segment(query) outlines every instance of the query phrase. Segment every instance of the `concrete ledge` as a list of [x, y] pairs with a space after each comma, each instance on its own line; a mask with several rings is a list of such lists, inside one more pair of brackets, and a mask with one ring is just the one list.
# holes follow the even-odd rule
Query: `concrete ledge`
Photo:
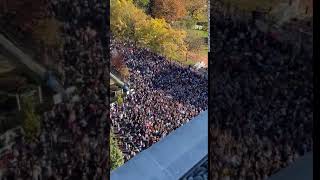
[[197, 164], [206, 156], [208, 155], [208, 112], [206, 111], [201, 113], [196, 117], [161, 140], [136, 156], [120, 167], [111, 172], [111, 180], [174, 180], [178, 180]]
[[304, 156], [298, 159], [298, 160], [288, 167], [282, 170], [281, 170], [277, 173], [269, 178], [269, 180], [312, 180], [313, 178], [313, 154], [311, 151]]
[[116, 82], [119, 86], [123, 87], [124, 86], [124, 82], [123, 82], [112, 73], [110, 71], [110, 76], [113, 81]]
[[4, 36], [1, 33], [0, 35], [0, 45], [6, 50], [20, 60], [23, 64], [36, 73], [41, 77], [44, 77], [45, 72], [46, 72], [45, 68], [40, 65], [32, 60], [30, 56], [29, 56], [23, 52], [18, 48], [10, 41]]

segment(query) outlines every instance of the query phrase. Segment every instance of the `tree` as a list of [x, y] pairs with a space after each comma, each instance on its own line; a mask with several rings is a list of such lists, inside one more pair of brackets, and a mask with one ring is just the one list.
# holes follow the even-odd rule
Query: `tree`
[[118, 93], [117, 98], [117, 103], [118, 105], [122, 105], [123, 101], [123, 99], [120, 93], [119, 95]]
[[168, 22], [170, 22], [178, 20], [182, 18], [186, 15], [186, 8], [184, 0], [154, 0], [154, 4], [152, 8], [152, 13], [153, 17], [159, 18], [163, 18]]
[[127, 80], [128, 79], [130, 74], [129, 75], [129, 70], [126, 64], [125, 63], [123, 56], [116, 51], [114, 51], [112, 52], [111, 65], [112, 67], [119, 72], [122, 77]]
[[196, 52], [200, 51], [202, 47], [204, 44], [204, 39], [199, 35], [200, 34], [194, 31], [189, 31], [187, 36], [186, 41], [185, 39], [187, 45], [186, 60], [187, 62], [188, 52]]
[[154, 51], [158, 53], [163, 54], [169, 58], [175, 59], [176, 60], [182, 58], [186, 50], [186, 47], [184, 43], [184, 40], [186, 36], [186, 32], [184, 31], [172, 29], [170, 25], [166, 23], [164, 19], [151, 19], [144, 23], [139, 25], [139, 29], [137, 33], [138, 38], [139, 40], [139, 44], [143, 44], [142, 45], [150, 48]]
[[192, 18], [189, 16], [186, 17], [179, 21], [177, 21], [171, 24], [173, 28], [174, 27], [176, 29], [185, 29], [183, 30], [193, 29], [197, 21]]
[[155, 52], [162, 54], [168, 57], [176, 60], [184, 56], [186, 49], [184, 38], [187, 36], [185, 31], [173, 29], [164, 19], [153, 18], [147, 15], [140, 9], [134, 6], [130, 1], [124, 0], [111, 0], [111, 18], [110, 16], [111, 31], [116, 38], [123, 40], [130, 40], [136, 43], [136, 45], [149, 48]]
[[123, 68], [121, 68], [120, 71], [121, 76], [125, 79], [123, 80], [128, 80], [130, 75], [129, 68], [125, 67]]
[[22, 107], [24, 120], [23, 123], [23, 127], [25, 135], [26, 140], [28, 141], [32, 141], [39, 135], [40, 131], [40, 119], [39, 115], [36, 114], [35, 110], [35, 106], [33, 102], [32, 98], [28, 97], [24, 97], [23, 100], [23, 105]]
[[190, 17], [192, 17], [194, 20], [203, 21], [207, 20], [208, 10], [207, 1], [205, 0], [186, 0], [186, 9]]
[[149, 7], [150, 0], [133, 0], [134, 4], [138, 7], [144, 10], [145, 11], [147, 11]]
[[125, 40], [136, 40], [135, 33], [137, 26], [135, 25], [139, 22], [144, 21], [147, 19], [147, 15], [140, 9], [134, 6], [134, 5], [131, 1], [125, 0], [111, 0], [110, 3], [111, 16], [110, 17], [110, 28], [113, 35], [120, 39]]
[[111, 131], [110, 136], [110, 156], [111, 166], [111, 170], [113, 170], [120, 166], [124, 164], [124, 158], [123, 154], [118, 145], [118, 143], [113, 133]]
[[124, 67], [126, 66], [124, 60], [123, 56], [117, 51], [112, 51], [111, 66], [117, 70], [119, 70]]
[[189, 51], [193, 51], [195, 52], [201, 50], [201, 46], [204, 45], [204, 38], [202, 38], [200, 34], [198, 32], [194, 31], [188, 31], [188, 34], [186, 40], [187, 48]]

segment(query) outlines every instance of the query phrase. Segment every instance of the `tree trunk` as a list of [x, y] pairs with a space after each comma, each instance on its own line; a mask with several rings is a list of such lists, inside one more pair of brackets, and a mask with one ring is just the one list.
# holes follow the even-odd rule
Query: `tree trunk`
[[188, 50], [186, 53], [186, 63], [188, 59]]
[[154, 17], [153, 14], [152, 10], [153, 12], [154, 0], [150, 0], [148, 10], [147, 9], [148, 14], [152, 17]]

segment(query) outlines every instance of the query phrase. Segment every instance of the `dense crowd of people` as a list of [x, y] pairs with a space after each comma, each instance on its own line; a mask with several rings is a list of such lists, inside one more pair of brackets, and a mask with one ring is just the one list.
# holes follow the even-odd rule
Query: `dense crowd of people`
[[[65, 43], [60, 55], [59, 64], [63, 87], [77, 86], [80, 97], [79, 101], [67, 101], [56, 105], [49, 111], [41, 115], [41, 129], [39, 138], [32, 143], [27, 143], [20, 133], [15, 140], [5, 172], [0, 173], [0, 180], [21, 179], [25, 180], [32, 179], [38, 180], [45, 179], [103, 179], [108, 171], [109, 116], [111, 120], [112, 130], [120, 141], [120, 147], [124, 154], [126, 161], [153, 144], [203, 111], [207, 109], [208, 101], [207, 79], [190, 68], [178, 65], [157, 54], [143, 48], [137, 48], [127, 44], [112, 42], [111, 48], [121, 52], [130, 71], [129, 85], [130, 89], [122, 104], [112, 104], [109, 115], [108, 89], [109, 79], [108, 59], [104, 53], [104, 47], [101, 41], [105, 36], [101, 28], [106, 7], [97, 0], [87, 0], [75, 1], [53, 0], [50, 13], [63, 23], [63, 36]], [[312, 78], [313, 74], [312, 55], [302, 46], [298, 50], [291, 44], [277, 40], [273, 34], [262, 32], [253, 23], [216, 17], [213, 48], [215, 50], [211, 80], [211, 100], [209, 104], [212, 109], [210, 123], [210, 171], [212, 179], [260, 180], [268, 177], [312, 150], [313, 142], [312, 136], [313, 126], [312, 103], [313, 95]]]
[[313, 129], [313, 113], [312, 106], [313, 92], [312, 79], [313, 75], [312, 56], [308, 50], [302, 46], [297, 49], [291, 44], [280, 41], [271, 33], [260, 31], [254, 23], [239, 20], [235, 21], [226, 16], [215, 19], [214, 28], [214, 39], [212, 45], [215, 52], [212, 63], [209, 86], [211, 98], [209, 104], [211, 108], [209, 119], [210, 129], [210, 171], [212, 179], [260, 180], [264, 179], [277, 172], [308, 152], [312, 151], [313, 143], [312, 133]]
[[[50, 6], [48, 15], [54, 17], [62, 23], [62, 34], [64, 45], [58, 55], [59, 59], [55, 62], [57, 67], [61, 84], [65, 88], [73, 86], [77, 87], [77, 94], [80, 98], [76, 101], [67, 100], [53, 106], [51, 110], [41, 115], [41, 126], [40, 135], [32, 142], [27, 142], [23, 137], [23, 133], [18, 133], [14, 144], [5, 161], [1, 161], [0, 179], [8, 180], [13, 179], [17, 180], [21, 179], [25, 180], [32, 179], [36, 180], [49, 179], [102, 179], [110, 172], [107, 166], [109, 157], [108, 146], [110, 121], [108, 96], [109, 92], [106, 86], [109, 82], [109, 60], [104, 53], [106, 49], [101, 41], [106, 35], [102, 27], [104, 23], [103, 19], [106, 5], [96, 0], [90, 1], [86, 0], [76, 1], [52, 0]], [[117, 48], [125, 54], [126, 62], [130, 70], [130, 79], [128, 83], [134, 91], [125, 98], [123, 104], [113, 106], [111, 118], [115, 133], [121, 140], [121, 146], [127, 160], [137, 153], [145, 149], [207, 108], [207, 81], [202, 75], [187, 67], [182, 67], [169, 61], [163, 57], [144, 49], [128, 48], [118, 43]]]
[[47, 179], [103, 179], [109, 172], [107, 165], [109, 156], [108, 146], [109, 140], [109, 124], [108, 120], [109, 114], [109, 103], [108, 99], [109, 93], [106, 85], [109, 83], [109, 64], [105, 48], [102, 43], [102, 39], [107, 37], [103, 30], [103, 20], [106, 5], [97, 0], [66, 1], [62, 0], [51, 1], [50, 14], [62, 23], [62, 32], [64, 43], [58, 62], [60, 69], [61, 84], [66, 88], [72, 86], [77, 87], [79, 101], [64, 101], [63, 103], [57, 104], [49, 111], [41, 115], [41, 127], [40, 136], [34, 142], [30, 143], [26, 142], [21, 136], [17, 138], [15, 146], [12, 149], [12, 157], [10, 161], [7, 165], [7, 170], [0, 179], [6, 179], [25, 180], [32, 179], [36, 180]]
[[112, 104], [110, 115], [112, 123], [112, 129], [120, 141], [120, 147], [124, 154], [126, 162], [127, 161], [141, 151], [147, 148], [167, 135], [172, 131], [181, 126], [203, 111], [207, 109], [207, 98], [208, 94], [207, 87], [207, 81], [203, 76], [192, 71], [190, 67], [184, 67], [173, 63], [161, 56], [143, 48], [136, 48], [118, 43], [112, 43], [111, 48], [115, 49], [124, 55], [126, 64], [130, 70], [130, 76], [129, 83], [131, 91], [124, 99], [123, 104]]

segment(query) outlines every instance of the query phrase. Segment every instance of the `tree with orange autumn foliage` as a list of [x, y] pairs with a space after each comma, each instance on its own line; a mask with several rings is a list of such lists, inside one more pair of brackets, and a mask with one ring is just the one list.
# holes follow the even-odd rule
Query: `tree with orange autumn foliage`
[[157, 18], [163, 18], [168, 22], [170, 22], [178, 20], [182, 18], [187, 14], [185, 2], [184, 0], [154, 0], [152, 10], [152, 15]]
[[113, 51], [112, 54], [111, 63], [111, 67], [115, 69], [115, 70], [119, 72], [122, 77], [127, 80], [129, 77], [129, 70], [125, 63], [123, 56], [116, 51]]

